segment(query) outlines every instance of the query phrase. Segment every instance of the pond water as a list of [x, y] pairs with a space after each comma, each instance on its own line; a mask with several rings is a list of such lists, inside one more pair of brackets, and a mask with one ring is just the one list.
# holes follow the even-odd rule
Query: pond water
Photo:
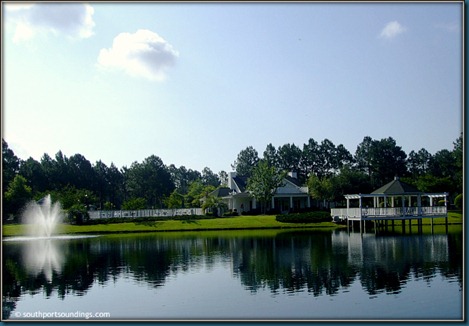
[[63, 239], [3, 242], [3, 319], [20, 320], [189, 320], [443, 320], [463, 320], [463, 233], [435, 234], [409, 234], [405, 235], [349, 233], [343, 230], [330, 232], [306, 231], [266, 231], [175, 233], [136, 235], [101, 236], [79, 239]]

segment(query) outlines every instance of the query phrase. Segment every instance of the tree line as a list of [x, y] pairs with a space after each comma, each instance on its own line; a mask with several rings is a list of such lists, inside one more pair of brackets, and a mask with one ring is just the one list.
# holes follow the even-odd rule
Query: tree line
[[[84, 210], [94, 207], [98, 209], [127, 209], [200, 207], [200, 200], [216, 188], [227, 184], [228, 174], [225, 170], [215, 173], [207, 166], [200, 172], [183, 166], [165, 165], [157, 155], [152, 155], [140, 162], [135, 161], [128, 167], [117, 168], [112, 162], [109, 166], [99, 160], [93, 164], [79, 153], [67, 158], [60, 150], [54, 157], [44, 154], [39, 161], [31, 158], [24, 160], [17, 157], [2, 138], [2, 170], [3, 219], [16, 218], [28, 200], [37, 200], [50, 193], [54, 200], [59, 200], [65, 210]], [[294, 144], [286, 144], [275, 148], [272, 144], [268, 144], [262, 156], [251, 146], [241, 150], [231, 167], [239, 175], [248, 176], [249, 189], [257, 189], [260, 194], [266, 190], [259, 190], [259, 183], [265, 182], [266, 173], [274, 179], [278, 172], [295, 171], [300, 182], [308, 185], [313, 198], [339, 202], [345, 193], [369, 192], [398, 176], [425, 192], [447, 191], [454, 197], [462, 193], [462, 150], [463, 142], [461, 133], [452, 150], [443, 149], [433, 155], [423, 148], [406, 154], [392, 137], [376, 140], [365, 136], [353, 155], [341, 144], [337, 146], [327, 138], [319, 143], [312, 138], [300, 148]]]
[[275, 148], [272, 144], [268, 144], [261, 157], [251, 145], [240, 152], [232, 167], [239, 175], [248, 176], [248, 188], [260, 202], [268, 203], [280, 182], [266, 182], [279, 179], [279, 175], [284, 176], [286, 172], [295, 172], [300, 183], [308, 185], [310, 194], [314, 199], [344, 204], [344, 194], [369, 193], [398, 177], [405, 182], [415, 186], [419, 190], [423, 192], [449, 192], [451, 202], [456, 201], [456, 205], [460, 207], [462, 203], [463, 165], [463, 140], [462, 133], [453, 143], [453, 148], [440, 150], [433, 155], [423, 148], [417, 151], [412, 150], [408, 156], [392, 137], [375, 140], [367, 135], [357, 147], [354, 154], [350, 153], [342, 144], [336, 146], [332, 141], [325, 139], [319, 143], [311, 138], [302, 148], [293, 144], [288, 144]]

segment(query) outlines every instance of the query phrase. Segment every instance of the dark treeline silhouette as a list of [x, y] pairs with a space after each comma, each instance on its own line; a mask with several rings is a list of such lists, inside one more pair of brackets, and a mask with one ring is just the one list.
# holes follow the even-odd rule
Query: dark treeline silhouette
[[[50, 193], [54, 200], [59, 200], [66, 210], [109, 209], [124, 209], [200, 207], [200, 199], [218, 187], [227, 183], [228, 175], [224, 170], [216, 174], [206, 166], [201, 172], [181, 166], [167, 165], [157, 155], [152, 155], [141, 162], [134, 162], [128, 167], [117, 167], [112, 163], [108, 166], [100, 160], [93, 164], [80, 154], [67, 157], [60, 151], [53, 158], [46, 154], [38, 161], [32, 158], [22, 160], [9, 148], [6, 141], [2, 138], [2, 165], [3, 171], [2, 188], [4, 221], [17, 219], [19, 210], [31, 199], [37, 200]], [[463, 134], [455, 140], [453, 149], [444, 149], [432, 154], [423, 148], [417, 151], [413, 150], [407, 155], [391, 136], [377, 141], [366, 135], [353, 155], [341, 144], [337, 146], [327, 138], [319, 143], [311, 138], [301, 147], [289, 143], [275, 148], [272, 144], [268, 144], [262, 156], [251, 146], [241, 151], [231, 168], [240, 175], [249, 176], [260, 161], [264, 161], [281, 171], [296, 172], [300, 182], [309, 186], [311, 196], [315, 199], [339, 203], [347, 193], [366, 193], [390, 181], [397, 175], [423, 192], [449, 192], [452, 204], [458, 196], [461, 203], [463, 171]]]

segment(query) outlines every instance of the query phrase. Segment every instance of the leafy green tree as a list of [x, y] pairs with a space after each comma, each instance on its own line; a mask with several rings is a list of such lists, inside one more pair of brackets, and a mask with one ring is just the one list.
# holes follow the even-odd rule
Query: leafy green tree
[[248, 178], [247, 185], [247, 189], [252, 196], [261, 204], [261, 210], [265, 215], [267, 205], [271, 200], [275, 193], [278, 187], [282, 186], [284, 181], [285, 172], [281, 172], [277, 170], [274, 166], [269, 166], [268, 162], [264, 160], [260, 160], [257, 166], [253, 169], [251, 177]]
[[[54, 201], [60, 201], [61, 205], [64, 210], [68, 210], [72, 207], [76, 207], [81, 206], [85, 211], [89, 209], [91, 205], [95, 205], [98, 201], [98, 199], [93, 192], [87, 189], [78, 189], [73, 186], [68, 185], [60, 189], [54, 190], [50, 192], [51, 196]], [[38, 197], [41, 198], [48, 194], [47, 192], [39, 195]]]
[[108, 201], [103, 204], [103, 209], [106, 210], [115, 210], [116, 208], [116, 206], [111, 202]]
[[417, 189], [423, 192], [430, 192], [428, 193], [437, 192], [449, 192], [454, 191], [452, 181], [450, 177], [435, 177], [437, 176], [427, 174], [427, 175], [422, 176], [417, 179], [414, 184], [416, 185]]
[[79, 189], [87, 189], [92, 190], [96, 189], [97, 185], [96, 183], [97, 179], [96, 172], [93, 168], [91, 163], [81, 154], [76, 154], [67, 159], [68, 182], [74, 186]]
[[165, 203], [168, 208], [183, 208], [184, 206], [184, 196], [177, 192], [177, 190], [174, 190], [169, 197], [165, 199]]
[[132, 198], [126, 201], [122, 204], [122, 209], [125, 210], [135, 210], [144, 209], [146, 208], [147, 200], [144, 198], [140, 198]]
[[2, 137], [2, 187], [4, 193], [8, 186], [13, 180], [19, 171], [20, 165], [20, 160], [8, 146], [8, 144]]
[[220, 216], [222, 215], [224, 211], [228, 209], [228, 206], [221, 200], [223, 199], [213, 196], [210, 196], [206, 197], [201, 207], [206, 215], [210, 210], [213, 214], [213, 216]]
[[239, 176], [246, 176], [248, 177], [251, 176], [253, 170], [257, 165], [259, 161], [258, 153], [251, 145], [238, 154], [237, 159], [232, 166], [233, 170], [235, 170]]
[[129, 169], [125, 170], [125, 177], [126, 187], [129, 194], [130, 198], [145, 198], [147, 202], [147, 207], [163, 207], [163, 198], [167, 197], [175, 188], [168, 170], [159, 157], [153, 155], [145, 159], [142, 163], [133, 162]]
[[454, 204], [457, 209], [461, 209], [462, 211], [463, 207], [463, 194], [459, 194], [455, 197]]
[[354, 162], [353, 155], [347, 150], [343, 144], [339, 144], [336, 148], [335, 155], [335, 162], [333, 162], [333, 167], [336, 171], [337, 172], [344, 167], [348, 167], [352, 166]]
[[90, 217], [88, 211], [84, 205], [80, 204], [76, 204], [74, 205], [68, 209], [68, 221], [72, 224], [81, 225], [89, 221]]
[[301, 179], [305, 181], [309, 175], [318, 173], [320, 163], [319, 160], [319, 144], [312, 138], [308, 139], [308, 143], [303, 145], [302, 155], [299, 166], [300, 174], [302, 177]]
[[99, 203], [98, 207], [104, 207], [106, 203], [110, 203], [107, 205], [109, 208], [109, 204], [113, 207], [120, 207], [122, 202], [123, 182], [124, 182], [123, 175], [116, 166], [112, 162], [109, 167], [100, 160], [95, 163], [93, 167], [94, 173], [96, 177], [96, 181], [94, 183], [94, 190], [97, 195], [99, 199]]
[[53, 159], [46, 153], [41, 157], [40, 161], [43, 171], [47, 181], [47, 185], [44, 187], [49, 190], [57, 189], [60, 187], [59, 186], [56, 180], [56, 174], [55, 163]]
[[13, 180], [9, 184], [4, 196], [3, 213], [3, 217], [4, 221], [8, 218], [10, 214], [13, 214], [15, 218], [15, 221], [18, 221], [20, 211], [26, 204], [26, 203], [32, 199], [32, 192], [31, 187], [27, 186], [27, 181], [24, 177], [20, 175], [16, 175]]
[[455, 171], [453, 177], [455, 181], [458, 192], [462, 192], [463, 178], [463, 159], [464, 155], [463, 148], [463, 137], [462, 132], [460, 136], [453, 144], [454, 145], [452, 153], [454, 158], [454, 160]]
[[361, 171], [355, 169], [349, 166], [343, 166], [338, 175], [331, 177], [331, 179], [333, 190], [333, 201], [344, 201], [344, 195], [348, 194], [369, 193], [374, 190], [372, 185], [370, 184], [369, 179], [365, 173]]
[[379, 140], [374, 140], [367, 135], [359, 145], [355, 154], [355, 159], [359, 169], [367, 173], [374, 187], [380, 186], [392, 180], [396, 176], [405, 176], [407, 171], [406, 161], [407, 155], [396, 143], [394, 139], [390, 137]]
[[60, 150], [59, 152], [57, 152], [55, 156], [55, 160], [53, 162], [53, 172], [55, 175], [54, 179], [56, 180], [56, 189], [69, 185], [73, 185], [74, 184], [70, 181], [71, 179], [71, 175], [70, 175], [68, 159]]
[[189, 186], [189, 189], [187, 194], [185, 200], [186, 205], [190, 207], [200, 207], [201, 203], [200, 204], [201, 195], [203, 192], [204, 186], [200, 180], [197, 180], [192, 182]]
[[202, 176], [200, 172], [192, 170], [193, 169], [188, 169], [184, 166], [180, 166], [178, 169], [173, 163], [167, 168], [171, 176], [171, 179], [179, 193], [183, 194], [187, 194], [189, 187], [190, 183], [196, 180], [201, 180]]
[[273, 143], [269, 143], [266, 148], [263, 154], [263, 159], [268, 162], [269, 166], [273, 166], [277, 168], [278, 169], [280, 169], [279, 157], [277, 151], [277, 149], [271, 144]]
[[19, 174], [23, 175], [28, 181], [28, 185], [32, 188], [33, 195], [36, 193], [45, 192], [48, 188], [49, 184], [45, 173], [41, 163], [37, 161], [31, 157], [22, 163], [20, 167]]
[[333, 142], [327, 139], [324, 139], [319, 146], [318, 151], [318, 164], [317, 175], [319, 178], [331, 176], [333, 173], [334, 169], [338, 168], [338, 163], [336, 157], [336, 147]]
[[365, 136], [363, 140], [357, 147], [355, 154], [355, 160], [359, 169], [367, 174], [373, 183], [373, 174], [374, 168], [373, 166], [375, 158], [374, 149], [374, 143], [373, 139], [369, 136]]
[[220, 182], [217, 175], [210, 169], [211, 168], [206, 167], [202, 170], [202, 183], [205, 185], [211, 185], [215, 187], [218, 187], [220, 184]]
[[194, 181], [190, 184], [188, 193], [185, 197], [185, 202], [186, 206], [191, 207], [201, 207], [201, 202], [203, 198], [208, 197], [209, 193], [215, 190], [215, 186], [209, 185], [205, 186], [202, 182], [201, 180], [197, 180], [195, 181]]
[[409, 172], [413, 178], [417, 178], [420, 176], [424, 175], [428, 172], [429, 164], [432, 156], [426, 149], [422, 148], [418, 152], [412, 151], [409, 154], [407, 160], [407, 168]]
[[333, 182], [331, 181], [331, 177], [320, 177], [316, 175], [312, 174], [308, 179], [308, 183], [309, 192], [312, 198], [319, 200], [323, 200], [325, 208], [327, 206], [327, 202], [331, 201], [335, 199], [335, 195], [334, 191]]
[[283, 171], [289, 172], [298, 170], [302, 154], [301, 149], [294, 144], [286, 144], [279, 147], [277, 152], [278, 164], [278, 168]]
[[227, 172], [223, 170], [218, 173], [218, 178], [221, 186], [227, 186], [228, 184], [228, 179], [229, 177]]
[[392, 137], [388, 137], [380, 140], [379, 142], [376, 142], [375, 162], [375, 166], [377, 177], [381, 184], [391, 181], [396, 176], [405, 176], [407, 171], [406, 164], [406, 160], [407, 156], [400, 146], [397, 146], [396, 141]]

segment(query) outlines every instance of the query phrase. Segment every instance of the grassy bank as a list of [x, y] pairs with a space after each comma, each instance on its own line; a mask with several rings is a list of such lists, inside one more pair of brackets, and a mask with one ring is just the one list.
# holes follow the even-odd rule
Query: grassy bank
[[[125, 233], [152, 232], [187, 231], [218, 230], [278, 229], [299, 229], [309, 228], [332, 229], [345, 226], [335, 224], [331, 222], [311, 223], [283, 223], [277, 221], [275, 215], [261, 215], [257, 216], [243, 216], [227, 218], [187, 220], [180, 221], [176, 220], [137, 222], [113, 223], [107, 224], [85, 225], [77, 225], [61, 224], [57, 231], [58, 234], [102, 234]], [[3, 225], [3, 236], [17, 236], [26, 235], [26, 229], [25, 225], [17, 224]], [[461, 212], [448, 212], [448, 224], [462, 224], [463, 218]], [[433, 220], [434, 225], [444, 225], [446, 219], [442, 218], [437, 218]], [[430, 219], [423, 219], [423, 225], [430, 225]]]
[[[211, 230], [231, 230], [254, 229], [311, 228], [327, 228], [331, 229], [339, 227], [332, 222], [310, 223], [301, 224], [291, 223], [283, 223], [276, 221], [275, 215], [260, 215], [258, 216], [243, 216], [227, 218], [189, 220], [180, 221], [176, 220], [138, 222], [133, 222], [87, 225], [77, 225], [61, 224], [57, 231], [58, 234], [73, 234], [77, 233], [84, 234], [100, 234], [144, 232], [192, 231]], [[25, 235], [26, 229], [24, 225], [18, 224], [13, 225], [3, 225], [3, 236], [16, 236]]]

